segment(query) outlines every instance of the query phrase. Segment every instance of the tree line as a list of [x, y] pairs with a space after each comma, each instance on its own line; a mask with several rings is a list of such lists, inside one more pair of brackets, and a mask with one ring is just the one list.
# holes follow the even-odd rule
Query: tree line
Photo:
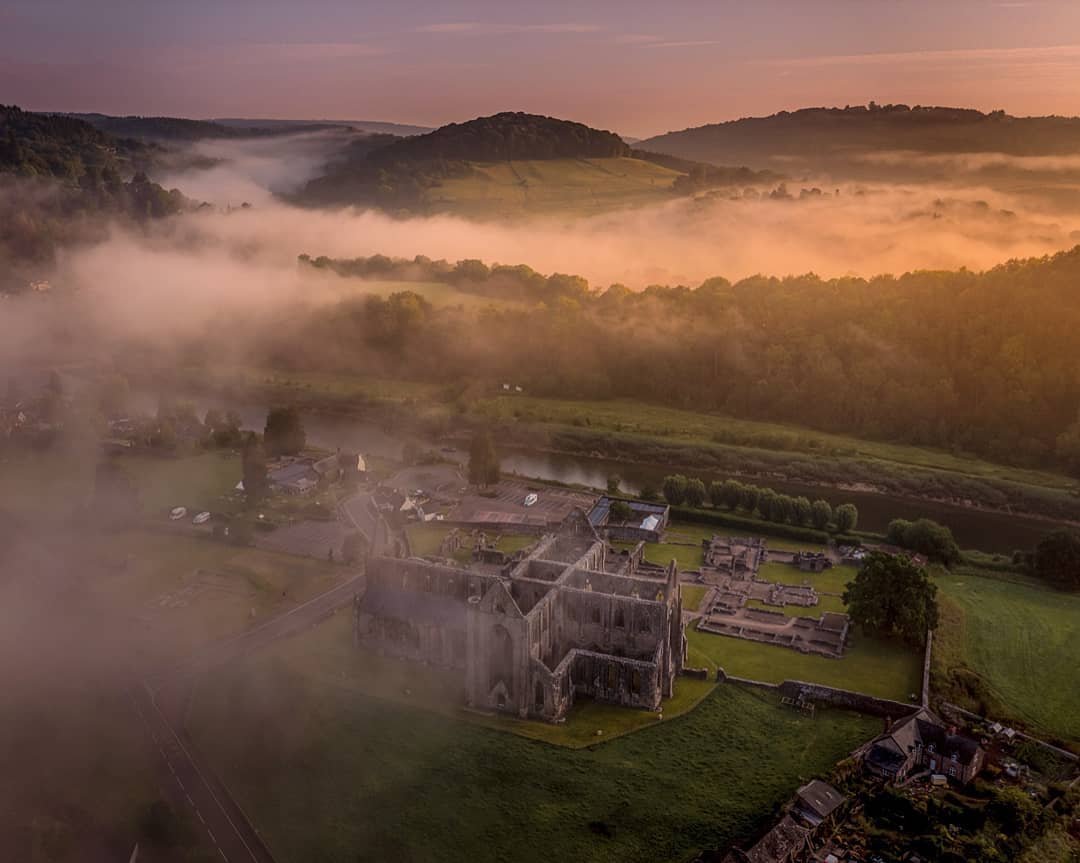
[[[522, 300], [473, 310], [457, 307], [430, 308], [414, 290], [399, 293], [421, 309], [393, 333], [394, 355], [380, 357], [384, 324], [350, 303], [314, 316], [304, 336], [333, 348], [334, 361], [419, 380], [448, 383], [465, 378], [519, 381], [534, 396], [580, 399], [628, 398], [742, 418], [788, 423], [862, 438], [935, 447], [1015, 465], [1052, 467], [1080, 474], [1080, 358], [1073, 334], [1080, 330], [1080, 249], [1048, 257], [1010, 262], [981, 273], [929, 271], [871, 278], [751, 277], [735, 283], [712, 277], [697, 287], [655, 285], [638, 292], [617, 284], [598, 292], [581, 277], [559, 274], [544, 277], [527, 267], [489, 266], [478, 261], [443, 262], [420, 258], [405, 262], [380, 257], [344, 262], [316, 259], [310, 264], [351, 275], [390, 275], [445, 282], [465, 292]], [[318, 364], [305, 337], [304, 354]], [[545, 357], [542, 363], [521, 361], [523, 357]]]
[[702, 480], [675, 474], [665, 476], [658, 496], [656, 489], [644, 488], [641, 496], [652, 500], [661, 495], [672, 506], [687, 506], [700, 509], [707, 501], [713, 508], [739, 512], [775, 523], [811, 527], [821, 531], [833, 529], [841, 533], [848, 533], [856, 528], [858, 521], [858, 508], [849, 503], [834, 507], [827, 501], [819, 499], [812, 502], [805, 496], [794, 497], [769, 488], [741, 482], [733, 479], [711, 482], [707, 487]]

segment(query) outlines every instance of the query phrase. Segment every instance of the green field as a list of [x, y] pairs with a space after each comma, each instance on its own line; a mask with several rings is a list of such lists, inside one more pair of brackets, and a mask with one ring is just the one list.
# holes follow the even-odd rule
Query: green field
[[97, 573], [90, 589], [114, 609], [126, 612], [132, 625], [153, 634], [153, 646], [167, 655], [181, 656], [211, 640], [239, 632], [331, 588], [352, 573], [349, 569], [314, 559], [279, 554], [250, 547], [239, 547], [207, 539], [129, 530], [117, 533], [104, 533], [85, 540], [84, 553], [88, 569]]
[[681, 584], [682, 607], [684, 611], [695, 611], [699, 610], [701, 603], [710, 589], [706, 586]]
[[260, 655], [218, 670], [201, 683], [191, 716], [193, 737], [252, 817], [282, 863], [309, 861], [403, 860], [634, 861], [682, 860], [702, 848], [720, 848], [754, 831], [799, 784], [824, 771], [881, 727], [875, 719], [825, 710], [812, 719], [780, 708], [772, 697], [732, 686], [715, 688], [691, 713], [594, 747], [576, 750], [558, 747], [361, 694], [335, 682], [332, 675], [308, 677], [271, 655]]
[[933, 691], [967, 706], [997, 714], [995, 718], [1018, 720], [1040, 734], [1055, 736], [1075, 745], [1080, 743], [1080, 664], [1077, 647], [1080, 642], [1080, 595], [1059, 593], [1032, 582], [1014, 582], [966, 574], [942, 573], [936, 579], [943, 601], [943, 622], [935, 637]]
[[241, 499], [234, 488], [243, 476], [239, 456], [231, 451], [218, 451], [195, 455], [176, 457], [136, 454], [117, 456], [115, 461], [129, 476], [138, 492], [141, 505], [148, 514], [155, 515], [164, 513], [176, 506], [186, 506], [190, 511], [211, 510], [216, 512], [236, 510]]
[[490, 163], [473, 163], [471, 176], [444, 180], [426, 195], [429, 209], [482, 217], [525, 215], [537, 213], [578, 215], [660, 202], [672, 198], [671, 187], [679, 173], [650, 162], [631, 158], [568, 158]]
[[804, 654], [788, 648], [702, 632], [687, 628], [687, 638], [690, 646], [731, 675], [771, 683], [780, 683], [787, 679], [818, 683], [907, 702], [913, 694], [917, 697], [921, 689], [922, 656], [900, 645], [866, 638], [857, 633], [853, 635], [846, 655], [840, 659]]
[[778, 583], [794, 585], [810, 584], [820, 593], [843, 594], [846, 583], [853, 580], [857, 573], [856, 567], [848, 565], [836, 565], [820, 573], [801, 572], [798, 568], [788, 564], [771, 562], [759, 567], [758, 577], [763, 580]]

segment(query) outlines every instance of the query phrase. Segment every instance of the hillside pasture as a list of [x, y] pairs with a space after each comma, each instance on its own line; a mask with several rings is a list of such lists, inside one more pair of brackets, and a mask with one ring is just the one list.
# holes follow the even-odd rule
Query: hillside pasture
[[716, 688], [691, 712], [608, 742], [576, 750], [555, 746], [356, 692], [327, 674], [313, 677], [269, 654], [253, 656], [212, 672], [201, 684], [191, 714], [192, 735], [215, 769], [222, 775], [280, 859], [353, 863], [356, 859], [430, 861], [452, 860], [583, 861], [647, 861], [687, 859], [703, 849], [721, 848], [754, 832], [800, 783], [822, 773], [881, 727], [877, 721], [849, 713], [823, 711], [813, 718], [781, 709], [771, 696], [730, 686]]
[[1057, 592], [1032, 581], [1010, 581], [964, 573], [939, 573], [935, 580], [939, 588], [944, 620], [935, 637], [934, 691], [976, 711], [996, 713], [995, 718], [1018, 720], [1038, 734], [1057, 737], [1073, 745], [1080, 744], [1080, 665], [1077, 660], [1077, 645], [1080, 641], [1080, 595]]
[[557, 213], [584, 214], [660, 202], [671, 197], [671, 186], [680, 173], [646, 161], [625, 157], [612, 158], [578, 158], [514, 161], [491, 163], [472, 163], [472, 173], [466, 177], [446, 179], [428, 193], [427, 202], [431, 209], [475, 216], [527, 215], [533, 213]]

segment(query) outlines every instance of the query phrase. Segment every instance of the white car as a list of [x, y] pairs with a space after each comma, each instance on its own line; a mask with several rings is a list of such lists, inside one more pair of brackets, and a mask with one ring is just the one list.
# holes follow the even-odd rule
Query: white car
[[524, 500], [524, 506], [529, 507], [535, 505], [538, 501], [538, 495], [535, 493], [529, 493]]
[[201, 525], [207, 523], [211, 517], [211, 513], [207, 511], [204, 511], [197, 514], [193, 519], [193, 524], [197, 525]]
[[178, 520], [183, 519], [187, 513], [186, 507], [179, 506], [172, 509], [169, 516], [171, 520]]

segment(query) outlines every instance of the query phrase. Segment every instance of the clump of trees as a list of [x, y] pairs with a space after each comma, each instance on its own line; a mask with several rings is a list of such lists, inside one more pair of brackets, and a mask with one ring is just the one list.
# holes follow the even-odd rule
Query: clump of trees
[[254, 432], [248, 432], [245, 438], [241, 455], [242, 479], [247, 506], [254, 507], [264, 499], [269, 488], [269, 484], [265, 450], [263, 444]]
[[1033, 554], [1032, 567], [1034, 574], [1048, 583], [1065, 590], [1080, 590], [1080, 533], [1067, 529], [1059, 529], [1049, 533], [1039, 542]]
[[469, 482], [483, 488], [498, 482], [501, 474], [500, 462], [490, 432], [483, 430], [476, 433], [473, 438], [470, 446], [468, 466]]
[[913, 521], [895, 519], [889, 523], [886, 536], [888, 542], [905, 549], [925, 555], [929, 560], [951, 566], [961, 560], [961, 553], [950, 529], [932, 520], [924, 518]]
[[293, 407], [272, 408], [268, 413], [263, 434], [263, 443], [268, 455], [272, 456], [297, 454], [302, 451], [306, 443], [306, 436], [299, 410]]
[[858, 512], [853, 504], [843, 504], [834, 509], [827, 501], [819, 499], [812, 502], [804, 496], [797, 497], [778, 493], [770, 488], [764, 488], [730, 479], [723, 482], [713, 480], [707, 488], [701, 480], [676, 474], [665, 477], [662, 487], [663, 498], [672, 506], [701, 507], [707, 499], [713, 508], [745, 513], [771, 522], [811, 527], [826, 531], [833, 522], [838, 532], [849, 532], [857, 526]]
[[936, 595], [938, 590], [925, 571], [904, 557], [877, 552], [867, 556], [854, 580], [847, 584], [843, 596], [851, 620], [867, 634], [901, 640], [914, 645], [923, 645], [928, 630], [936, 628], [939, 617]]

